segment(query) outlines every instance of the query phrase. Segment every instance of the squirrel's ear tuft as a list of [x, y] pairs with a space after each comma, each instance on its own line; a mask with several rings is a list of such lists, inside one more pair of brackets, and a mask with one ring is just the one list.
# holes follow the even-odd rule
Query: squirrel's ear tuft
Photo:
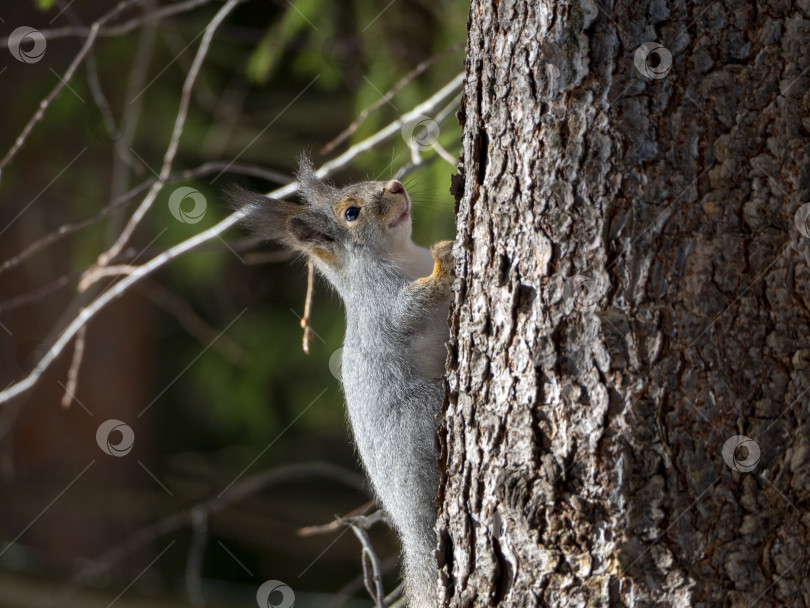
[[243, 213], [242, 224], [255, 233], [263, 237], [300, 250], [307, 250], [313, 247], [327, 248], [334, 240], [333, 227], [327, 217], [322, 213], [306, 206], [270, 198], [235, 185], [230, 185], [224, 192], [225, 200], [232, 209]]
[[300, 185], [300, 192], [302, 199], [311, 205], [317, 206], [330, 202], [336, 191], [334, 187], [317, 176], [314, 166], [309, 158], [305, 155], [299, 156], [299, 167], [296, 173], [296, 178]]
[[265, 238], [290, 245], [286, 227], [288, 219], [304, 208], [299, 205], [267, 197], [262, 194], [245, 189], [232, 183], [223, 192], [225, 201], [230, 208], [237, 212], [243, 212], [241, 223], [251, 231]]

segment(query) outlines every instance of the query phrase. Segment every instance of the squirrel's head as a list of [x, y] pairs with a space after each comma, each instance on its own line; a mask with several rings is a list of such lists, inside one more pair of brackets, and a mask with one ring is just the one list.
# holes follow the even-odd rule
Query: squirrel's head
[[302, 156], [297, 174], [303, 205], [268, 198], [260, 194], [234, 188], [228, 195], [233, 206], [247, 209], [245, 221], [254, 231], [266, 238], [280, 242], [311, 257], [321, 268], [331, 274], [347, 267], [352, 259], [357, 259], [367, 253], [376, 258], [388, 258], [411, 240], [410, 198], [402, 185], [398, 180], [363, 182], [339, 188], [319, 178], [309, 160]]

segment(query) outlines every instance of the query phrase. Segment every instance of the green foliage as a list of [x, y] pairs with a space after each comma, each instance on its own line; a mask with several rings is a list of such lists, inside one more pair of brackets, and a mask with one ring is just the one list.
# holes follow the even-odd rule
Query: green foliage
[[[340, 5], [313, 0], [298, 1], [245, 14], [239, 27], [255, 33], [232, 45], [215, 38], [192, 98], [174, 169], [179, 171], [218, 158], [232, 158], [290, 172], [300, 151], [309, 149], [319, 163], [318, 150], [422, 60], [463, 41], [467, 6], [465, 2], [404, 2], [387, 5], [369, 0], [356, 0]], [[310, 356], [301, 352], [301, 330], [291, 309], [302, 312], [305, 268], [300, 264], [275, 265], [265, 270], [281, 293], [271, 302], [259, 302], [246, 284], [251, 272], [225, 245], [245, 236], [237, 227], [223, 239], [173, 261], [155, 279], [188, 302], [208, 325], [223, 328], [244, 304], [251, 309], [228, 334], [250, 357], [241, 367], [211, 348], [189, 370], [170, 394], [193, 409], [213, 436], [260, 438], [279, 430], [314, 398], [311, 387], [338, 387], [328, 368], [329, 355], [341, 344], [343, 328], [341, 304], [319, 280], [313, 315], [316, 331], [326, 342], [313, 338]], [[107, 134], [82, 69], [47, 111], [43, 124], [32, 132], [30, 146], [38, 147], [43, 174], [54, 175], [81, 149], [67, 142], [84, 142], [91, 173], [70, 170], [47, 196], [66, 203], [53, 217], [56, 224], [92, 215], [109, 202], [115, 141]], [[183, 49], [202, 30], [215, 9], [208, 6], [177, 23], [173, 46], [158, 40], [139, 101], [145, 107], [131, 147], [133, 169], [125, 190], [150, 178], [158, 171], [179, 105], [179, 89], [197, 45]], [[216, 224], [228, 214], [221, 201], [221, 187], [235, 178], [226, 174], [212, 184], [212, 177], [165, 184], [132, 239], [134, 263], [143, 263], [155, 254]], [[454, 235], [449, 179], [454, 168], [438, 159], [405, 180], [414, 202], [414, 239], [425, 244]], [[402, 89], [390, 102], [371, 114], [342, 148], [365, 138], [436, 91], [461, 69], [461, 53], [442, 61]], [[137, 34], [99, 39], [96, 51], [101, 84], [115, 120], [120, 120], [132, 100], [125, 97]], [[399, 136], [386, 147], [358, 158], [351, 170], [334, 178], [337, 183], [391, 175], [410, 158], [408, 148]], [[117, 232], [102, 222], [83, 229], [70, 243], [68, 270], [76, 273], [91, 265]], [[173, 330], [166, 342], [161, 365], [175, 371], [199, 353], [200, 343], [167, 316]], [[301, 426], [339, 435], [346, 433], [340, 401], [333, 396], [329, 406], [317, 404], [300, 419]], [[185, 223], [171, 213], [170, 198], [178, 188], [193, 188], [203, 196], [207, 206], [200, 219]], [[55, 83], [45, 77], [25, 85], [10, 101], [9, 112], [18, 124]], [[228, 100], [229, 87], [243, 94], [242, 110], [224, 122], [217, 104]], [[442, 125], [440, 142], [455, 155], [461, 130], [452, 118]], [[120, 227], [142, 198], [134, 197], [112, 221]], [[319, 80], [300, 101], [285, 110], [286, 106], [316, 74]], [[12, 166], [4, 177], [6, 184], [19, 184], [23, 178]], [[54, 0], [34, 0], [41, 11], [52, 8]], [[190, 212], [194, 202], [187, 197], [179, 208]]]
[[315, 27], [311, 19], [315, 19], [321, 4], [318, 0], [296, 0], [288, 2], [288, 8], [280, 19], [271, 24], [267, 32], [251, 56], [247, 66], [247, 75], [250, 81], [260, 84], [266, 83], [275, 70], [286, 47], [293, 37], [309, 27]]

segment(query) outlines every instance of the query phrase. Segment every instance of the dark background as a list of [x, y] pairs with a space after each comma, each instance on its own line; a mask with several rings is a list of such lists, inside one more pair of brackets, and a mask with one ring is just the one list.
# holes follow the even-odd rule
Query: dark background
[[[255, 264], [275, 246], [258, 244], [235, 228], [142, 280], [90, 322], [74, 400], [67, 409], [60, 405], [74, 348], [68, 347], [32, 390], [0, 407], [0, 606], [105, 606], [254, 605], [256, 590], [268, 578], [283, 581], [296, 592], [296, 606], [338, 605], [337, 591], [351, 582], [356, 597], [343, 605], [371, 605], [360, 585], [360, 545], [349, 530], [300, 538], [298, 528], [325, 523], [366, 503], [370, 497], [350, 442], [339, 385], [328, 365], [343, 336], [343, 308], [337, 296], [319, 279], [316, 285], [309, 356], [301, 348], [306, 266], [299, 259]], [[460, 49], [441, 58], [372, 115], [349, 140], [325, 157], [318, 150], [420, 62], [464, 42], [467, 5], [457, 0], [323, 2], [319, 0], [254, 1], [238, 6], [218, 29], [196, 84], [173, 172], [233, 159], [290, 176], [300, 151], [308, 151], [318, 166], [416, 106], [464, 69]], [[181, 88], [205, 27], [223, 3], [211, 2], [124, 34], [100, 37], [94, 48], [98, 79], [110, 110], [99, 109], [87, 80], [93, 75], [84, 62], [0, 178], [0, 264], [62, 226], [96, 215], [117, 196], [158, 172], [177, 112]], [[75, 290], [81, 275], [114, 240], [141, 197], [0, 273], [0, 389], [25, 377], [80, 306], [116, 280], [103, 280], [82, 297]], [[167, 184], [122, 254], [121, 263], [139, 264], [216, 223], [229, 213], [221, 201], [222, 188], [232, 181], [267, 192], [281, 184], [227, 173]], [[25, 64], [0, 47], [0, 155], [6, 152], [76, 55], [87, 36], [51, 38], [40, 62]], [[427, 151], [429, 162], [405, 180], [414, 201], [414, 239], [422, 245], [454, 236], [452, 199], [448, 193], [451, 165]], [[0, 6], [0, 37], [23, 25], [46, 30], [92, 23], [114, 3], [79, 0], [69, 4], [39, 0]], [[400, 137], [362, 156], [334, 180], [339, 183], [368, 178], [387, 179], [410, 160], [407, 145]], [[169, 212], [168, 198], [176, 186], [196, 187], [208, 201], [204, 217], [196, 224], [179, 223]], [[96, 441], [96, 428], [108, 418], [126, 422], [136, 435], [131, 452], [119, 458], [103, 453]], [[372, 537], [387, 571], [386, 591], [397, 586], [396, 540], [384, 526], [375, 526]], [[129, 80], [138, 55], [147, 50], [138, 118], [133, 117]], [[118, 134], [105, 129], [105, 116], [131, 131], [126, 163], [115, 160]], [[440, 143], [455, 157], [461, 132], [453, 117], [441, 124]], [[112, 22], [123, 23], [169, 3], [143, 1]], [[216, 502], [224, 490], [244, 492], [230, 505]], [[188, 518], [196, 504], [198, 517], [196, 541]], [[274, 471], [284, 476], [275, 483], [257, 476]], [[185, 573], [198, 571], [199, 579], [188, 582]]]

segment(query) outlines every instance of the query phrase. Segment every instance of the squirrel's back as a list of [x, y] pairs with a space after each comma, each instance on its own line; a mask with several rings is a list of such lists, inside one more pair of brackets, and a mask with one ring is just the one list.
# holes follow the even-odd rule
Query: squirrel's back
[[342, 353], [341, 374], [349, 418], [358, 452], [379, 498], [401, 537], [404, 551], [407, 595], [411, 608], [435, 608], [438, 573], [435, 557], [436, 498], [439, 484], [437, 431], [442, 397], [452, 259], [451, 242], [436, 244], [429, 253], [411, 241], [410, 199], [400, 181], [368, 182], [337, 188], [319, 179], [309, 161], [303, 160], [298, 174], [305, 205], [269, 200], [259, 195], [238, 190], [231, 195], [235, 203], [247, 208], [246, 219], [257, 231], [306, 255], [341, 295], [346, 313], [346, 334]]
[[420, 372], [418, 359], [413, 358], [413, 342], [418, 339], [418, 332], [392, 330], [394, 320], [381, 315], [372, 321], [362, 317], [356, 322], [348, 321], [342, 356], [341, 373], [348, 415], [357, 448], [378, 497], [395, 524], [404, 548], [406, 573], [412, 608], [435, 607], [437, 571], [435, 558], [436, 538], [435, 534], [436, 506], [435, 502], [439, 484], [437, 432], [443, 392], [442, 378], [427, 377]]

